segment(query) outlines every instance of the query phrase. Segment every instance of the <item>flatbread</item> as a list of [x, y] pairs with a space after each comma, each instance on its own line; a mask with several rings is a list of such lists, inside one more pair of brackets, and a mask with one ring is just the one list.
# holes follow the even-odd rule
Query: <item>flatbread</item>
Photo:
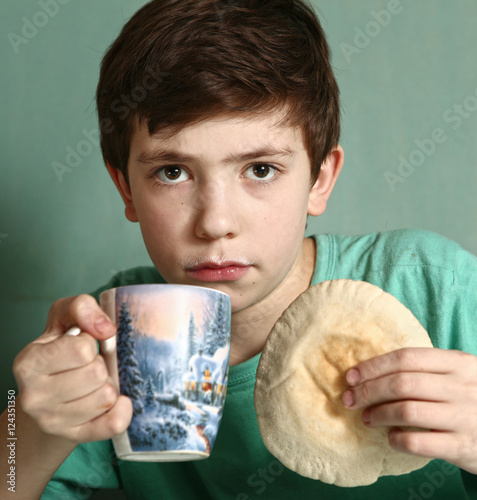
[[428, 334], [411, 312], [393, 296], [368, 283], [350, 280], [331, 280], [311, 287], [294, 301], [277, 322], [267, 340], [258, 366], [254, 397], [259, 429], [268, 450], [288, 468], [304, 476], [332, 484], [349, 487], [372, 484], [381, 476], [404, 474], [425, 466], [430, 460], [398, 452], [389, 447], [387, 436], [389, 428], [368, 429], [361, 421], [362, 410], [351, 411], [344, 408], [340, 398], [348, 386], [345, 379], [346, 371], [357, 363], [403, 347], [433, 347]]

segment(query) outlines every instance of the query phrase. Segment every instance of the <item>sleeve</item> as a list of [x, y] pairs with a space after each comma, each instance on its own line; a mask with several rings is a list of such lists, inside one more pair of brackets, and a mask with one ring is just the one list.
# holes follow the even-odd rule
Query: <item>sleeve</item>
[[110, 440], [79, 445], [70, 455], [56, 472], [42, 495], [40, 500], [75, 499], [88, 499], [93, 492], [99, 489], [117, 489], [122, 487], [117, 464], [117, 459]]
[[[413, 312], [429, 333], [434, 346], [443, 349], [457, 349], [477, 356], [477, 258], [454, 242], [434, 234], [421, 232], [403, 247], [395, 246], [399, 251], [399, 257], [394, 260], [398, 265], [394, 265], [390, 276], [396, 277], [400, 284], [396, 286], [395, 280], [390, 280], [390, 288]], [[477, 499], [477, 476], [461, 470], [462, 480], [469, 499]]]
[[414, 274], [420, 276], [420, 290], [414, 294], [413, 303], [408, 304], [412, 311], [413, 305], [417, 306], [419, 318], [428, 331], [435, 346], [444, 349], [457, 349], [477, 356], [477, 258], [452, 241], [436, 236], [428, 240], [424, 239], [422, 248], [417, 251], [422, 254], [420, 268], [413, 270]]
[[455, 349], [477, 355], [477, 258], [453, 241], [432, 232], [413, 230], [384, 233], [373, 240], [369, 253], [362, 258], [365, 268], [364, 279], [380, 287], [393, 295], [410, 309], [428, 332], [434, 346], [443, 349]]

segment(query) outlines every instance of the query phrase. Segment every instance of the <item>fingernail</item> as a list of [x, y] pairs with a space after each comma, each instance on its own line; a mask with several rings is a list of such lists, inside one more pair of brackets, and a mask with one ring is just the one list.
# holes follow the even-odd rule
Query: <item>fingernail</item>
[[370, 411], [367, 409], [365, 409], [362, 414], [362, 420], [365, 425], [369, 425], [370, 423]]
[[94, 325], [95, 329], [101, 333], [106, 334], [111, 333], [112, 327], [111, 322], [109, 321], [104, 317], [100, 317], [95, 321]]
[[354, 394], [352, 391], [348, 390], [346, 391], [345, 391], [342, 397], [342, 401], [345, 407], [349, 408], [353, 406], [355, 403], [355, 399]]
[[347, 382], [351, 385], [355, 385], [359, 383], [360, 379], [360, 374], [358, 370], [354, 368], [351, 368], [347, 373], [346, 378]]

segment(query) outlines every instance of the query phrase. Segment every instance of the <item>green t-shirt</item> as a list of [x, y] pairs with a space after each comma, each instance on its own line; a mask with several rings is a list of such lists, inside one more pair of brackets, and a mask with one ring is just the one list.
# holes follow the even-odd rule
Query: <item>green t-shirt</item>
[[[179, 463], [140, 463], [121, 461], [116, 458], [110, 441], [84, 444], [77, 447], [57, 472], [41, 499], [86, 499], [95, 488], [122, 488], [130, 499], [230, 500], [267, 499], [279, 500], [312, 499], [417, 500], [428, 499], [439, 500], [477, 498], [477, 478], [443, 461], [435, 460], [424, 468], [407, 475], [382, 477], [375, 483], [367, 487], [342, 488], [302, 477], [284, 467], [264, 446], [258, 429], [253, 400], [255, 377], [259, 355], [230, 369], [227, 397], [219, 433], [211, 455], [207, 460]], [[351, 237], [324, 235], [316, 236], [317, 258], [312, 285], [326, 280], [344, 278], [370, 282], [392, 294], [411, 310], [428, 332], [435, 347], [461, 350], [477, 355], [477, 337], [475, 315], [477, 303], [477, 259], [456, 244], [432, 233], [407, 230]], [[164, 282], [154, 268], [138, 268], [118, 275], [102, 289], [128, 284]]]

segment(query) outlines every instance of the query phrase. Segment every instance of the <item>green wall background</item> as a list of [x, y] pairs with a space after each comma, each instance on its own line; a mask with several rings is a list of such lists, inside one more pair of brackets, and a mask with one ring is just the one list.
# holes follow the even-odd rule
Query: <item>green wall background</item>
[[[11, 371], [12, 360], [22, 347], [42, 333], [50, 305], [56, 298], [94, 290], [118, 271], [149, 262], [137, 226], [126, 222], [120, 200], [106, 173], [94, 133], [96, 126], [94, 96], [100, 58], [123, 24], [145, 1], [141, 0], [44, 0], [2, 0], [0, 10], [1, 103], [0, 140], [0, 266], [2, 334], [0, 396], [15, 386]], [[473, 0], [401, 0], [314, 0], [332, 47], [334, 67], [342, 90], [343, 130], [341, 142], [346, 152], [345, 167], [326, 214], [309, 222], [309, 232], [361, 233], [407, 227], [422, 228], [435, 231], [453, 239], [472, 252], [477, 253], [476, 211], [477, 161], [477, 70], [475, 50], [477, 43], [477, 2]], [[69, 171], [57, 176], [52, 166], [55, 162], [66, 164], [71, 147], [81, 152]], [[426, 143], [430, 154], [418, 153], [417, 141], [431, 137], [433, 132], [440, 143]], [[420, 165], [399, 173], [400, 156]], [[399, 175], [401, 181], [393, 185], [384, 175]]]

